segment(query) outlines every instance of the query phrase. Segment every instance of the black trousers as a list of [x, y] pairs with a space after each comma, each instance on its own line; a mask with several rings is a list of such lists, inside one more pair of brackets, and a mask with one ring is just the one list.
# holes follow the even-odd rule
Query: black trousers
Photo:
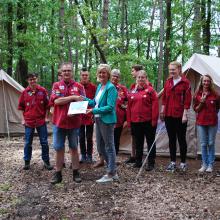
[[119, 151], [120, 141], [121, 134], [123, 129], [123, 126], [115, 128], [114, 129], [114, 142], [115, 146], [116, 154], [117, 155]]
[[186, 135], [187, 123], [182, 123], [182, 118], [165, 117], [165, 124], [167, 131], [169, 139], [169, 145], [170, 155], [171, 161], [175, 162], [176, 160], [176, 140], [178, 139], [179, 144], [180, 148], [180, 152], [181, 162], [184, 163], [185, 163], [186, 159], [187, 150]]
[[[133, 123], [132, 121], [131, 126], [132, 134], [133, 134], [135, 138], [136, 150], [136, 162], [137, 164], [141, 164], [142, 163], [143, 151], [144, 143], [144, 139], [146, 136], [146, 139], [148, 147], [148, 151], [149, 151], [155, 139], [156, 129], [156, 127], [154, 127], [151, 125], [151, 121], [146, 121], [148, 122], [141, 122]], [[156, 144], [154, 143], [153, 147], [149, 155], [148, 160], [148, 165], [153, 165], [155, 164], [156, 152]]]
[[93, 124], [91, 125], [82, 125], [80, 128], [80, 146], [81, 154], [83, 155], [87, 155], [92, 156], [93, 150], [93, 130], [94, 126]]

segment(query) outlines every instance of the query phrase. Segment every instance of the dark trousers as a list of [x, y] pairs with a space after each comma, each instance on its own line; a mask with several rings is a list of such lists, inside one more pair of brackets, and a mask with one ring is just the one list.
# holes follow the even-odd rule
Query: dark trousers
[[170, 155], [171, 161], [175, 162], [176, 160], [176, 139], [178, 139], [179, 144], [180, 148], [180, 152], [181, 162], [184, 163], [185, 163], [186, 159], [187, 150], [186, 135], [187, 123], [182, 123], [182, 118], [165, 117], [165, 124], [167, 131], [169, 139], [169, 145]]
[[121, 134], [123, 129], [123, 126], [119, 127], [114, 128], [114, 142], [115, 146], [116, 154], [117, 155], [119, 151], [120, 141]]
[[84, 155], [92, 156], [93, 150], [93, 126], [94, 128], [93, 124], [91, 125], [82, 125], [80, 128], [80, 146], [81, 154]]
[[[45, 161], [49, 161], [49, 152], [48, 139], [48, 135], [46, 123], [36, 128], [40, 141], [42, 152], [42, 160]], [[32, 145], [34, 134], [35, 128], [32, 128], [25, 126], [25, 137], [24, 154], [24, 160], [26, 161], [30, 161], [32, 156]]]
[[[152, 127], [151, 122], [152, 121], [149, 121], [145, 122], [141, 122], [133, 123], [132, 121], [131, 126], [132, 134], [134, 135], [136, 144], [136, 162], [137, 164], [141, 164], [142, 162], [143, 153], [144, 141], [144, 137], [146, 137], [146, 139], [148, 147], [148, 151], [149, 151], [155, 139], [156, 129], [156, 127]], [[156, 150], [156, 144], [154, 143], [153, 147], [149, 155], [148, 160], [148, 164], [153, 166], [155, 164]]]

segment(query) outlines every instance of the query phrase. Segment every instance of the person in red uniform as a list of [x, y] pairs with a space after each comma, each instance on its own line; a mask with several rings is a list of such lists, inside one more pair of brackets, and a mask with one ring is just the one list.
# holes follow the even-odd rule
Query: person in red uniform
[[202, 165], [198, 172], [212, 172], [215, 159], [215, 141], [217, 130], [218, 122], [219, 100], [219, 96], [215, 90], [213, 81], [210, 75], [205, 74], [201, 77], [199, 85], [197, 90], [195, 93], [193, 101], [193, 107], [196, 113], [196, 121], [199, 138], [201, 147], [202, 157]]
[[134, 167], [139, 169], [142, 165], [142, 161], [144, 142], [144, 137], [146, 137], [148, 148], [148, 152], [152, 146], [152, 150], [150, 152], [148, 160], [148, 164], [146, 168], [147, 171], [150, 171], [154, 169], [156, 153], [156, 144], [154, 143], [159, 112], [159, 107], [157, 94], [153, 88], [153, 87], [148, 85], [146, 73], [144, 70], [139, 70], [137, 77], [137, 85], [128, 95], [127, 119], [128, 126], [131, 126], [132, 133], [135, 137], [136, 149], [136, 155]]
[[52, 92], [50, 100], [50, 104], [54, 106], [54, 111], [52, 120], [53, 124], [53, 146], [56, 152], [56, 170], [51, 181], [52, 184], [56, 184], [62, 182], [62, 172], [64, 157], [64, 146], [66, 137], [68, 138], [73, 172], [73, 181], [78, 183], [82, 181], [78, 170], [79, 168], [78, 142], [79, 131], [81, 124], [81, 115], [68, 116], [68, 111], [70, 103], [76, 101], [81, 101], [82, 99], [81, 95], [84, 96], [85, 94], [83, 86], [72, 79], [73, 75], [72, 64], [70, 63], [64, 63], [61, 67], [63, 78], [62, 80], [53, 84]]
[[119, 83], [120, 79], [120, 70], [118, 69], [113, 69], [111, 72], [111, 81], [115, 86], [118, 92], [118, 96], [116, 104], [116, 109], [117, 121], [115, 125], [114, 132], [114, 139], [116, 154], [117, 155], [119, 151], [120, 141], [121, 134], [123, 129], [124, 122], [126, 121], [126, 117], [127, 101], [127, 88]]
[[182, 171], [186, 171], [187, 167], [186, 165], [187, 145], [186, 140], [187, 118], [187, 112], [190, 107], [191, 101], [191, 89], [189, 80], [184, 76], [182, 75], [181, 68], [181, 63], [174, 61], [169, 64], [169, 72], [170, 76], [166, 82], [165, 81], [164, 90], [162, 96], [162, 104], [160, 116], [161, 120], [165, 120], [165, 124], [167, 131], [169, 139], [169, 145], [170, 155], [171, 161], [166, 170], [173, 172], [176, 170], [176, 139], [177, 137], [180, 147], [180, 152], [181, 162], [179, 168]]
[[[135, 89], [136, 85], [136, 79], [138, 72], [138, 71], [143, 70], [143, 66], [138, 64], [136, 64], [132, 66], [131, 70], [131, 74], [133, 78], [135, 81], [135, 83], [131, 84], [130, 89], [130, 91], [134, 89]], [[135, 145], [135, 141], [134, 138], [135, 138], [133, 134], [131, 134], [132, 136], [132, 145], [131, 154], [127, 160], [124, 162], [127, 164], [131, 163], [135, 163], [135, 150], [136, 152], [135, 147], [136, 149]]]
[[46, 123], [48, 114], [49, 106], [49, 101], [48, 94], [46, 89], [37, 84], [38, 78], [37, 73], [31, 73], [27, 75], [28, 86], [22, 93], [19, 99], [18, 109], [22, 111], [23, 115], [22, 123], [25, 127], [25, 137], [24, 154], [24, 158], [25, 164], [23, 170], [30, 170], [30, 162], [32, 155], [32, 143], [35, 129], [36, 127], [39, 136], [40, 142], [42, 149], [42, 159], [44, 162], [44, 167], [49, 170], [54, 169], [50, 164], [49, 152], [48, 139], [47, 141], [48, 136]]
[[[85, 162], [92, 163], [93, 161], [92, 155], [93, 151], [93, 135], [94, 121], [93, 114], [91, 113], [87, 114], [82, 115], [82, 124], [80, 128], [80, 144], [81, 158], [80, 162], [82, 163]], [[97, 86], [90, 82], [90, 74], [86, 68], [83, 68], [80, 73], [80, 82], [84, 87], [86, 95], [87, 98], [92, 99], [95, 97], [96, 87]]]

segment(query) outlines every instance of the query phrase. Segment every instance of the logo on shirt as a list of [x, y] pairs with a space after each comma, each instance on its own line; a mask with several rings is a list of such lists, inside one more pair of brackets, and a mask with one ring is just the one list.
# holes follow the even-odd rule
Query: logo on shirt
[[60, 84], [59, 89], [64, 90], [64, 85], [61, 85]]

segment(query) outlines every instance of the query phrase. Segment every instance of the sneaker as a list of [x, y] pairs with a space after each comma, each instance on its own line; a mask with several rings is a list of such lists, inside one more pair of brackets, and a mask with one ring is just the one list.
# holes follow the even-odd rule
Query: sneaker
[[[113, 181], [119, 181], [119, 177], [117, 173], [116, 174], [112, 176]], [[104, 175], [104, 176], [108, 177], [108, 174]]]
[[212, 166], [208, 166], [208, 169], [207, 167], [206, 172], [211, 173], [213, 171], [213, 167]]
[[80, 183], [82, 181], [78, 170], [73, 170], [73, 181], [77, 182], [75, 183]]
[[84, 163], [88, 160], [87, 159], [86, 155], [82, 154], [81, 157], [80, 161], [78, 162], [82, 163]]
[[133, 166], [133, 168], [141, 168], [142, 164], [143, 163], [135, 163]]
[[216, 176], [219, 177], [220, 177], [220, 171], [217, 171]]
[[135, 157], [129, 157], [125, 162], [125, 164], [134, 163], [135, 163], [136, 159], [135, 161]]
[[96, 183], [104, 183], [113, 182], [114, 178], [113, 180], [113, 177], [109, 177], [108, 175], [104, 175], [103, 177], [97, 180], [96, 179]]
[[51, 166], [49, 161], [44, 161], [44, 168], [48, 170], [53, 170], [53, 166]]
[[145, 169], [145, 170], [149, 172], [150, 171], [154, 170], [154, 165], [148, 164]]
[[180, 163], [179, 168], [180, 171], [182, 172], [186, 172], [187, 168], [187, 167], [186, 163]]
[[62, 182], [62, 175], [61, 171], [57, 171], [59, 172], [55, 172], [50, 182], [50, 183], [54, 185], [59, 183]]
[[198, 171], [201, 173], [205, 172], [207, 168], [207, 166], [203, 165], [202, 165], [200, 169]]
[[25, 166], [24, 164], [23, 170], [29, 170], [30, 168], [30, 161], [25, 161]]
[[167, 168], [166, 171], [170, 172], [174, 172], [176, 169], [176, 164], [174, 162], [170, 162], [170, 163]]
[[64, 162], [63, 164], [63, 168], [66, 168], [66, 164]]

